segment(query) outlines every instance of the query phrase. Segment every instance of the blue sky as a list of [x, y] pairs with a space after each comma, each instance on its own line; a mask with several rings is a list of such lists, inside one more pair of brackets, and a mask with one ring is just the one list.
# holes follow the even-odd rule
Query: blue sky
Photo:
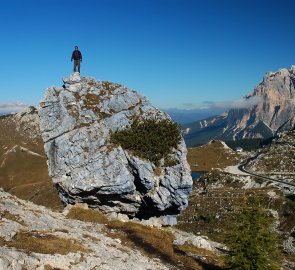
[[211, 0], [206, 1], [190, 0], [78, 0], [1, 0], [0, 19], [1, 31], [0, 104], [8, 104], [19, 101], [29, 105], [37, 105], [44, 95], [45, 89], [49, 86], [62, 84], [61, 78], [69, 75], [72, 71], [71, 54], [74, 46], [78, 45], [83, 55], [81, 75], [121, 83], [147, 96], [155, 106], [163, 108], [196, 108], [202, 105], [239, 99], [253, 89], [261, 80], [266, 71], [288, 68], [295, 63], [294, 47], [295, 43], [294, 26], [295, 1], [287, 0], [276, 1], [266, 0]]

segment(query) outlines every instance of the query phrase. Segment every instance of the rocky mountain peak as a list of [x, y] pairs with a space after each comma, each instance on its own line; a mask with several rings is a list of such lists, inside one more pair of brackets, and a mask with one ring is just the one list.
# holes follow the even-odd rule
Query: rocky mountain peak
[[281, 69], [275, 72], [267, 72], [264, 76], [262, 81], [256, 86], [252, 92], [244, 97], [245, 107], [235, 108], [229, 110], [227, 115], [222, 115], [196, 122], [193, 129], [190, 125], [186, 125], [185, 128], [190, 128], [190, 132], [186, 136], [190, 145], [192, 140], [195, 143], [202, 143], [207, 142], [211, 139], [236, 140], [247, 138], [268, 138], [273, 136], [278, 132], [292, 130], [295, 126], [295, 65], [288, 69]]
[[[157, 122], [166, 121], [171, 122], [170, 117], [165, 113], [152, 106], [147, 99], [135, 91], [130, 90], [122, 85], [105, 81], [101, 81], [88, 77], [80, 77], [78, 73], [74, 73], [68, 78], [63, 79], [64, 85], [60, 87], [49, 87], [46, 91], [44, 100], [40, 104], [39, 116], [41, 133], [45, 144], [45, 150], [48, 160], [49, 174], [56, 185], [60, 196], [64, 203], [86, 202], [90, 207], [97, 207], [106, 212], [121, 213], [136, 217], [149, 216], [175, 215], [187, 206], [187, 198], [192, 186], [189, 166], [186, 160], [186, 148], [182, 137], [175, 147], [170, 147], [169, 164], [162, 158], [157, 164], [147, 159], [135, 155], [132, 149], [124, 149], [120, 144], [111, 142], [111, 134], [130, 128], [135, 121], [143, 122], [149, 119], [153, 119]], [[165, 139], [161, 143], [165, 145]]]
[[248, 97], [260, 97], [260, 100], [256, 106], [248, 109], [248, 112], [244, 116], [247, 120], [244, 126], [246, 129], [248, 124], [255, 125], [260, 121], [261, 121], [269, 127], [270, 131], [274, 134], [278, 131], [289, 130], [293, 128], [295, 124], [294, 110], [295, 100], [295, 90], [294, 86], [295, 82], [295, 67], [293, 66], [289, 69], [281, 69], [276, 72], [267, 72], [263, 80]]

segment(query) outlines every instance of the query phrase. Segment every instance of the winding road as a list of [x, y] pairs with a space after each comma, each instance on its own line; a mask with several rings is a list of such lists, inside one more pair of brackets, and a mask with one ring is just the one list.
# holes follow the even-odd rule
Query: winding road
[[254, 173], [245, 169], [246, 167], [250, 162], [251, 161], [255, 160], [259, 155], [261, 153], [259, 153], [254, 156], [247, 159], [242, 163], [239, 166], [238, 164], [238, 169], [243, 172], [248, 174], [266, 180], [274, 182], [279, 183], [290, 186], [295, 187], [295, 184], [289, 183], [283, 180], [279, 180], [275, 179], [265, 176]]

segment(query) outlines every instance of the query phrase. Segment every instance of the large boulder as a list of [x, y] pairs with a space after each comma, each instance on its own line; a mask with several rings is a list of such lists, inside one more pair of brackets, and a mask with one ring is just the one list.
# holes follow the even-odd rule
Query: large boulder
[[97, 207], [105, 212], [115, 212], [143, 218], [154, 216], [174, 215], [185, 209], [188, 203], [188, 195], [192, 187], [192, 180], [189, 166], [186, 160], [187, 149], [182, 138], [172, 151], [170, 156], [175, 162], [167, 167], [162, 159], [157, 165], [146, 159], [133, 155], [131, 151], [124, 149], [118, 144], [113, 144], [110, 139], [110, 134], [115, 131], [127, 129], [136, 119], [154, 119], [158, 120], [171, 119], [167, 114], [152, 106], [147, 99], [136, 92], [132, 91], [121, 85], [103, 81], [98, 81], [89, 77], [80, 77], [78, 73], [74, 73], [68, 78], [63, 79], [64, 83], [63, 87], [51, 87], [46, 90], [45, 98], [40, 104], [39, 112], [41, 133], [45, 144], [45, 150], [48, 160], [49, 173], [58, 190], [60, 197], [65, 204], [81, 202], [87, 203], [91, 207]]

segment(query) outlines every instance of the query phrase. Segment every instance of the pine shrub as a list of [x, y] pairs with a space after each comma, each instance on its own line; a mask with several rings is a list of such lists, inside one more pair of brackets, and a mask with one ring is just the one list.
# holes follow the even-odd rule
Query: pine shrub
[[250, 206], [245, 204], [238, 213], [237, 218], [237, 222], [233, 229], [229, 234], [226, 243], [231, 251], [226, 258], [226, 262], [228, 269], [251, 270], [270, 270], [279, 269], [273, 260], [274, 258], [279, 259], [277, 235], [269, 229], [274, 219], [268, 215], [265, 210], [257, 205], [255, 206]]
[[[172, 153], [173, 148], [176, 148], [181, 138], [179, 127], [177, 124], [172, 122], [167, 119], [161, 120], [157, 120], [153, 118], [151, 119], [145, 119], [140, 121], [136, 119], [129, 128], [124, 129], [111, 134], [111, 142], [121, 145], [123, 149], [130, 150], [135, 155], [148, 160], [152, 162], [157, 166], [159, 166], [161, 158], [168, 159], [168, 155]], [[173, 164], [170, 161], [169, 164]], [[176, 163], [173, 163], [174, 166]]]

